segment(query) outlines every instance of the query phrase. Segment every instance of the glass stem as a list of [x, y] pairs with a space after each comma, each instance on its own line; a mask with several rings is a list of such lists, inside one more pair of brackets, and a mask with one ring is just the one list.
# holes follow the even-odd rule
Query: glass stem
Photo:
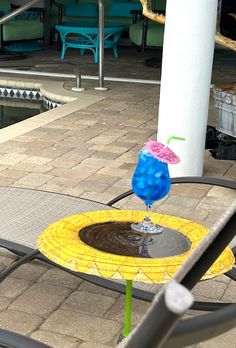
[[146, 215], [144, 219], [147, 221], [148, 221], [152, 220], [150, 218], [152, 210], [152, 205], [146, 205]]

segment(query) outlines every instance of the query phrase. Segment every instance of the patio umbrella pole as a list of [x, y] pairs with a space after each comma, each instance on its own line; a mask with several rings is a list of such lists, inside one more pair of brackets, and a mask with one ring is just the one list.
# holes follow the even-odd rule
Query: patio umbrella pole
[[98, 0], [99, 14], [99, 87], [95, 87], [96, 90], [105, 91], [109, 89], [105, 87], [104, 86], [104, 7], [103, 0]]

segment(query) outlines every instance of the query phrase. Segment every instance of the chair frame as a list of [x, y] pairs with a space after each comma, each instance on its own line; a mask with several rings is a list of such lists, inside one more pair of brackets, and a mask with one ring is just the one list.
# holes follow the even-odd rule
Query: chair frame
[[[55, 264], [44, 256], [37, 250], [15, 243], [0, 239], [0, 246], [12, 252], [18, 256], [18, 258], [4, 270], [0, 272], [0, 283], [19, 267], [24, 264], [33, 260], [39, 260], [55, 266], [82, 279], [103, 287], [109, 289], [125, 294], [125, 285], [107, 279], [103, 279], [99, 277], [76, 272], [66, 269]], [[206, 177], [180, 177], [171, 179], [172, 184], [187, 183], [198, 183], [219, 186], [236, 190], [236, 183], [232, 181], [222, 179]], [[225, 307], [231, 303], [206, 302], [200, 301], [196, 301], [191, 308], [192, 310], [214, 311]], [[145, 301], [150, 302], [154, 299], [154, 294], [137, 288], [133, 288], [133, 297]], [[124, 193], [109, 201], [105, 206], [111, 207], [116, 203], [125, 198], [133, 194], [133, 190], [129, 190]], [[235, 268], [225, 274], [232, 279], [236, 281], [236, 270]], [[234, 255], [235, 254], [236, 248], [233, 248]]]

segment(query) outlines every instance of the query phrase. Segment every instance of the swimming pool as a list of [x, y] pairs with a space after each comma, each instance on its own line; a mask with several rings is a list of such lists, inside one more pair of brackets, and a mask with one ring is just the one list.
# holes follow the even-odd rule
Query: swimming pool
[[26, 101], [18, 100], [7, 98], [0, 98], [0, 129], [7, 127], [11, 125], [22, 121], [26, 119], [36, 115], [44, 112], [47, 110], [42, 102], [43, 101]]
[[0, 129], [5, 128], [12, 125], [37, 115], [51, 109], [55, 108], [64, 104], [64, 103], [60, 101], [56, 101], [42, 93], [39, 86], [33, 83], [21, 82], [4, 81], [0, 80]]
[[[19, 83], [15, 82], [15, 86], [13, 81], [1, 81], [0, 79], [0, 98], [10, 99], [11, 100], [34, 101], [42, 101], [46, 109], [51, 109], [64, 104], [65, 103], [61, 100], [55, 100], [51, 98], [51, 94], [47, 95], [46, 95], [42, 92], [40, 88], [40, 84], [29, 83], [22, 81]], [[27, 83], [27, 87], [25, 86]], [[34, 86], [36, 85], [37, 87]]]

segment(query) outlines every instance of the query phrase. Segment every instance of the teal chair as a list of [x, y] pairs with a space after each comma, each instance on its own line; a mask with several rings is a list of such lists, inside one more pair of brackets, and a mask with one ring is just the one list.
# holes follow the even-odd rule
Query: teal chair
[[[93, 51], [95, 63], [99, 62], [98, 61], [99, 51], [99, 32], [98, 23], [93, 21], [84, 22], [79, 26], [56, 25], [56, 28], [60, 34], [62, 45], [61, 59], [64, 59], [65, 53], [68, 48], [75, 48], [79, 49], [82, 56], [85, 50], [89, 50]], [[118, 58], [117, 45], [119, 39], [125, 27], [120, 25], [118, 26], [106, 26], [104, 29], [104, 49], [112, 48], [115, 58]]]
[[[60, 29], [63, 31], [58, 30], [57, 26], [58, 25], [61, 26], [66, 22], [68, 27], [69, 26], [73, 27], [73, 23], [80, 21], [94, 20], [98, 18], [98, 3], [90, 2], [83, 2], [81, 3], [77, 0], [72, 1], [64, 0], [52, 0], [54, 7], [58, 8], [57, 17], [57, 25], [54, 26], [53, 31], [53, 35], [54, 39], [53, 40], [57, 41], [57, 49], [60, 50], [65, 51], [67, 47], [65, 46], [65, 42], [66, 38], [65, 35], [64, 30]], [[61, 59], [64, 59], [65, 52], [61, 55]], [[58, 31], [60, 34], [58, 37]], [[64, 39], [64, 45], [62, 44]]]
[[[59, 15], [58, 22], [62, 24], [54, 26], [59, 33], [61, 41], [61, 51], [61, 59], [64, 59], [66, 50], [69, 48], [76, 48], [80, 50], [81, 55], [84, 55], [85, 50], [89, 50], [93, 52], [95, 64], [98, 62], [99, 50], [99, 39], [98, 16], [98, 4], [90, 2], [60, 4], [55, 1], [53, 2], [59, 6]], [[125, 28], [123, 25], [113, 23], [112, 25], [109, 21], [105, 22], [104, 33], [104, 49], [113, 48], [114, 57], [118, 58], [117, 44], [120, 37]], [[69, 18], [70, 20], [63, 21], [65, 18]], [[75, 18], [79, 15], [79, 19]]]
[[[0, 46], [16, 52], [19, 51], [27, 51], [38, 49], [43, 46], [38, 44], [38, 40], [43, 41], [44, 35], [44, 15], [45, 11], [42, 7], [41, 9], [35, 8], [34, 9], [26, 11], [23, 13], [18, 15], [12, 19], [6, 22], [0, 26]], [[0, 18], [14, 10], [11, 7], [10, 0], [0, 0]]]
[[[56, 25], [61, 25], [66, 22], [69, 27], [69, 22], [71, 23], [70, 27], [74, 26], [72, 24], [79, 21], [82, 28], [82, 22], [87, 22], [88, 20], [92, 20], [96, 21], [98, 18], [98, 0], [52, 0], [53, 5], [52, 8], [51, 15], [53, 27], [53, 33], [54, 41], [57, 41], [57, 47], [59, 51], [62, 47], [62, 44], [60, 40], [60, 37], [54, 29]], [[108, 26], [113, 26], [120, 25], [124, 26], [125, 35], [127, 35], [129, 28], [130, 24], [132, 24], [132, 17], [131, 10], [141, 10], [142, 6], [139, 0], [103, 0], [104, 6], [104, 14], [105, 24]], [[117, 57], [117, 47], [115, 44], [114, 49], [114, 53]]]

